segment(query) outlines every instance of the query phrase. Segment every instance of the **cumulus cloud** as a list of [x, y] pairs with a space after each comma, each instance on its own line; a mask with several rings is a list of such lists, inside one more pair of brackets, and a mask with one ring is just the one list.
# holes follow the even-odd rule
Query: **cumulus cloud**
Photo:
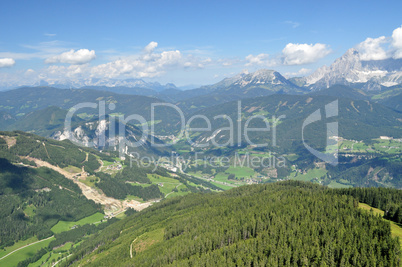
[[267, 66], [271, 64], [269, 54], [266, 54], [262, 53], [260, 54], [255, 56], [251, 54], [249, 55], [245, 58], [247, 62], [245, 65], [246, 66], [251, 66], [255, 65], [262, 66]]
[[92, 76], [97, 76], [112, 78], [116, 78], [124, 75], [134, 77], [143, 78], [147, 77], [151, 78], [159, 75], [164, 72], [166, 68], [177, 65], [180, 65], [184, 67], [192, 67], [194, 64], [190, 61], [185, 61], [180, 51], [179, 50], [165, 51], [158, 53], [153, 53], [158, 44], [155, 42], [150, 42], [144, 49], [145, 54], [135, 56], [131, 56], [93, 67], [91, 71]]
[[390, 58], [398, 59], [402, 58], [402, 26], [397, 28], [393, 31], [392, 36], [387, 37], [383, 36], [376, 38], [368, 38], [364, 41], [358, 44], [356, 48], [359, 52], [361, 60], [382, 60]]
[[357, 47], [356, 47], [360, 54], [360, 59], [368, 61], [369, 60], [382, 60], [388, 58], [387, 53], [382, 46], [388, 42], [386, 36], [382, 36], [378, 38], [368, 38], [364, 41], [357, 45]]
[[[42, 69], [32, 70], [32, 69], [12, 75], [9, 73], [0, 72], [0, 86], [6, 84], [7, 87], [14, 87], [24, 85], [32, 85], [37, 84], [42, 81], [52, 84], [58, 83], [65, 84], [73, 83], [81, 85], [92, 85], [94, 80], [113, 78], [119, 79], [136, 78], [151, 78], [161, 76], [167, 72], [172, 71], [184, 70], [188, 71], [207, 67], [213, 65], [222, 65], [218, 61], [204, 55], [194, 55], [187, 52], [183, 53], [181, 51], [173, 49], [168, 49], [164, 51], [161, 49], [155, 50], [158, 46], [158, 42], [151, 42], [141, 50], [141, 52], [129, 55], [122, 55], [118, 58], [112, 57], [110, 61], [99, 65], [93, 66], [88, 63], [92, 56], [85, 57], [85, 55], [91, 55], [91, 51], [83, 49], [77, 51], [71, 50], [67, 52], [52, 53], [48, 54], [46, 63], [69, 63], [72, 65], [51, 64]], [[1, 57], [14, 58], [10, 56], [0, 56]], [[95, 56], [95, 51], [92, 55]]]
[[398, 59], [402, 58], [402, 26], [393, 31], [392, 38], [392, 45], [395, 50], [393, 57], [396, 59]]
[[153, 41], [149, 43], [144, 49], [145, 52], [148, 53], [152, 53], [158, 45], [158, 43]]
[[289, 43], [285, 47], [280, 54], [272, 56], [263, 53], [256, 55], [249, 54], [245, 59], [246, 63], [245, 64], [246, 67], [250, 66], [254, 66], [273, 67], [281, 65], [301, 65], [306, 64], [313, 63], [329, 54], [331, 51], [327, 45], [318, 43], [313, 45], [314, 44], [298, 44]]
[[15, 60], [11, 58], [0, 58], [0, 68], [9, 67], [11, 67], [15, 65]]
[[75, 51], [72, 48], [70, 51], [54, 56], [50, 57], [45, 60], [45, 63], [59, 63], [78, 64], [84, 64], [89, 62], [96, 58], [96, 55], [94, 50], [82, 49]]
[[283, 65], [299, 65], [311, 63], [315, 62], [329, 54], [331, 51], [327, 45], [319, 43], [314, 44], [298, 44], [288, 43], [282, 51], [283, 57]]
[[162, 75], [164, 73], [169, 70], [178, 68], [187, 69], [191, 68], [196, 69], [204, 68], [206, 66], [213, 63], [212, 59], [208, 57], [199, 57], [188, 54], [184, 54], [177, 50], [173, 50], [158, 52], [154, 51], [158, 47], [158, 42], [150, 42], [143, 50], [142, 54], [128, 56], [103, 64], [96, 66], [91, 69], [91, 77], [102, 77], [113, 78], [126, 77], [147, 78], [151, 78]]

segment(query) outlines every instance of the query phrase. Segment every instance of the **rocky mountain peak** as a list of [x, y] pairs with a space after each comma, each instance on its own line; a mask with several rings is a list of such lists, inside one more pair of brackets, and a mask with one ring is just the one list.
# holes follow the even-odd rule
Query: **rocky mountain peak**
[[253, 85], [274, 84], [284, 84], [289, 82], [279, 73], [273, 70], [261, 69], [251, 73], [244, 73], [244, 72], [239, 75], [235, 76], [237, 78], [233, 81], [232, 85], [238, 85], [242, 87], [249, 85]]
[[381, 88], [381, 86], [390, 86], [402, 83], [402, 74], [401, 69], [402, 65], [402, 61], [393, 59], [380, 60], [362, 61], [358, 50], [351, 48], [346, 53], [336, 60], [329, 66], [323, 66], [309, 76], [305, 78], [306, 85], [315, 90], [326, 88], [336, 84], [350, 85], [354, 83], [370, 83], [370, 86], [363, 87], [367, 90], [377, 90]]

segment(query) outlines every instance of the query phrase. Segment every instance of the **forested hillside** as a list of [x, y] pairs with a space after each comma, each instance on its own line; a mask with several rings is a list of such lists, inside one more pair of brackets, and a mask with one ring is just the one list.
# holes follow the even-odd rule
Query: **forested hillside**
[[[80, 116], [86, 119], [90, 119], [99, 115], [101, 101], [104, 101], [105, 114], [124, 114], [126, 117], [130, 115], [140, 115], [150, 122], [151, 118], [151, 114], [152, 104], [165, 102], [156, 98], [136, 95], [127, 95], [117, 94], [110, 92], [94, 90], [77, 89], [72, 90], [47, 87], [41, 87], [33, 88], [26, 87], [4, 92], [0, 92], [0, 110], [12, 115], [20, 118], [34, 111], [42, 110], [52, 106], [55, 106], [65, 110], [68, 110], [78, 104], [87, 103], [91, 103], [98, 106], [94, 108], [79, 108], [75, 114]], [[162, 106], [160, 107], [155, 107], [155, 118], [159, 123], [155, 130], [162, 134], [166, 132], [176, 132], [179, 128], [175, 124], [180, 118], [178, 113], [173, 108]], [[114, 106], [109, 106], [109, 104], [114, 104]]]
[[0, 222], [2, 227], [0, 229], [0, 248], [11, 245], [15, 242], [36, 236], [40, 239], [51, 236], [51, 227], [61, 220], [72, 221], [76, 221], [101, 210], [101, 207], [83, 196], [78, 186], [72, 182], [56, 172], [46, 168], [33, 169], [25, 167], [19, 167], [12, 164], [7, 160], [0, 158]]
[[[165, 200], [140, 213], [131, 216], [110, 226], [78, 247], [63, 266], [215, 266], [400, 266], [401, 261], [400, 241], [391, 237], [390, 224], [379, 217], [358, 208], [358, 200], [352, 197], [352, 192], [333, 190], [309, 183], [295, 182], [282, 182], [277, 184], [245, 186], [221, 193], [197, 194]], [[398, 196], [389, 200], [400, 202], [400, 191], [393, 191]]]
[[[236, 146], [239, 139], [237, 131], [229, 134], [226, 129], [231, 126], [229, 116], [233, 124], [232, 128], [238, 129], [238, 113], [241, 112], [241, 129], [245, 128], [245, 123], [250, 120], [248, 126], [258, 128], [267, 128], [266, 121], [271, 127], [276, 126], [276, 143], [280, 150], [288, 152], [297, 150], [298, 145], [302, 144], [302, 135], [304, 131], [304, 140], [311, 146], [318, 149], [326, 148], [326, 123], [335, 121], [339, 124], [338, 135], [346, 139], [359, 140], [370, 140], [381, 135], [393, 136], [395, 138], [401, 138], [402, 117], [400, 113], [378, 104], [367, 101], [355, 100], [330, 96], [317, 96], [275, 95], [265, 97], [246, 99], [242, 101], [239, 109], [238, 102], [231, 102], [210, 108], [204, 109], [193, 114], [206, 116], [211, 122], [212, 130], [201, 132], [191, 132], [192, 140], [198, 144], [202, 144], [218, 130], [223, 129], [214, 136], [219, 144], [226, 144], [231, 134]], [[337, 100], [339, 114], [333, 117], [323, 118], [303, 128], [303, 122], [312, 114], [318, 110], [325, 108], [325, 105]], [[268, 144], [270, 149], [273, 142], [273, 129], [267, 132], [251, 132], [247, 135], [254, 144]], [[206, 128], [205, 120], [197, 119], [190, 125], [194, 128]], [[247, 143], [244, 134], [240, 131], [242, 144]], [[262, 117], [251, 120], [254, 115]], [[274, 118], [281, 118], [274, 123]], [[265, 118], [265, 122], [261, 118]]]

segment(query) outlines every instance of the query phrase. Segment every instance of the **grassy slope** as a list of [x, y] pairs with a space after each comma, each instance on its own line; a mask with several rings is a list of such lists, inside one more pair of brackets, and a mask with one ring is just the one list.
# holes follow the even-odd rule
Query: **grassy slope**
[[[391, 230], [393, 238], [394, 237], [398, 237], [401, 241], [402, 239], [402, 228], [394, 222], [384, 219], [385, 221], [389, 221], [391, 225]], [[384, 211], [380, 210], [381, 209], [374, 208], [364, 203], [359, 203], [359, 206], [360, 208], [371, 212], [371, 211], [375, 214], [377, 214], [381, 216], [381, 217], [384, 216]], [[402, 243], [401, 246], [402, 248]]]
[[54, 237], [51, 238], [42, 242], [37, 243], [31, 246], [21, 249], [10, 255], [0, 261], [0, 266], [15, 266], [21, 261], [32, 256], [39, 250], [48, 246], [51, 241], [54, 240]]
[[297, 173], [296, 177], [291, 177], [291, 179], [302, 181], [310, 181], [315, 178], [319, 178], [323, 176], [327, 173], [327, 171], [323, 169], [311, 169], [305, 174], [301, 174]]
[[56, 225], [51, 228], [51, 231], [54, 233], [59, 233], [70, 230], [74, 225], [78, 225], [91, 224], [98, 222], [99, 222], [104, 219], [104, 214], [103, 214], [99, 212], [92, 215], [75, 222], [67, 221], [59, 221]]
[[0, 250], [0, 258], [1, 258], [11, 252], [19, 248], [24, 246], [35, 242], [38, 241], [37, 237], [35, 236], [28, 239], [16, 242], [13, 246], [7, 247], [3, 250]]

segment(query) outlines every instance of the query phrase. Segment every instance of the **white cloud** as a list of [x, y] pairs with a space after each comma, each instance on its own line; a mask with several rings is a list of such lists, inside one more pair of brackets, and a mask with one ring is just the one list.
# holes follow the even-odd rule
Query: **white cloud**
[[122, 75], [131, 73], [134, 69], [134, 68], [141, 69], [145, 69], [145, 64], [140, 62], [140, 61], [135, 60], [121, 59], [123, 60], [118, 60], [93, 67], [91, 71], [92, 76], [98, 77], [115, 78], [116, 78]]
[[50, 57], [45, 60], [45, 63], [60, 63], [79, 64], [84, 64], [89, 62], [96, 58], [96, 55], [94, 50], [82, 49], [75, 51], [73, 49], [71, 50], [55, 56]]
[[[141, 52], [137, 54], [123, 56], [101, 65], [92, 66], [88, 63], [84, 64], [60, 65], [51, 65], [47, 66], [42, 69], [28, 70], [12, 73], [0, 73], [0, 86], [13, 87], [24, 85], [36, 85], [41, 81], [45, 81], [51, 85], [56, 83], [65, 84], [69, 83], [91, 85], [93, 84], [93, 78], [99, 78], [103, 79], [114, 78], [151, 78], [160, 76], [169, 71], [186, 70], [186, 71], [203, 68], [218, 63], [209, 57], [186, 54], [181, 53], [181, 51], [173, 49], [159, 52], [155, 51], [156, 45], [155, 41], [153, 45], [149, 46]], [[74, 58], [74, 63], [80, 62], [77, 58], [65, 57], [65, 52], [47, 60], [47, 62], [61, 62], [72, 63]], [[146, 49], [149, 53], [144, 53]]]
[[52, 37], [56, 36], [56, 34], [48, 33], [44, 33], [44, 36], [51, 37]]
[[377, 38], [368, 38], [364, 41], [358, 44], [356, 47], [360, 54], [360, 58], [363, 60], [382, 60], [390, 58], [398, 59], [402, 58], [402, 26], [395, 29], [393, 32], [391, 37], [382, 36]]
[[0, 68], [9, 67], [11, 67], [15, 65], [15, 60], [11, 58], [0, 58]]
[[155, 48], [158, 46], [158, 42], [151, 42], [143, 49], [144, 53], [139, 55], [133, 55], [124, 57], [117, 60], [96, 66], [91, 69], [91, 77], [101, 77], [114, 78], [125, 77], [148, 78], [152, 78], [161, 75], [170, 69], [174, 69], [181, 68], [185, 69], [192, 68], [198, 69], [203, 68], [207, 65], [213, 63], [212, 59], [196, 57], [191, 55], [184, 55], [178, 50], [172, 50], [159, 52], [155, 52]]
[[288, 43], [282, 51], [283, 57], [283, 65], [299, 65], [313, 63], [326, 56], [331, 52], [327, 45], [319, 43], [314, 44], [298, 44]]
[[313, 63], [329, 54], [331, 51], [327, 45], [318, 43], [313, 45], [314, 44], [296, 44], [290, 43], [286, 45], [281, 54], [272, 56], [262, 53], [255, 56], [251, 54], [245, 58], [246, 63], [245, 64], [246, 67], [250, 66], [254, 66], [273, 67], [283, 65], [301, 65], [306, 64]]
[[388, 58], [387, 53], [382, 46], [388, 42], [386, 37], [384, 36], [380, 36], [382, 37], [374, 38], [368, 38], [364, 41], [357, 45], [356, 49], [359, 51], [361, 61], [362, 60], [382, 60]]
[[261, 53], [261, 54], [255, 56], [251, 54], [246, 57], [245, 60], [248, 62], [244, 65], [247, 66], [255, 66], [253, 65], [262, 66], [272, 66], [276, 64], [273, 60], [271, 60], [268, 54]]
[[41, 72], [41, 75], [45, 76], [48, 78], [56, 79], [57, 78], [62, 78], [66, 77], [75, 78], [85, 75], [89, 72], [90, 68], [88, 64], [81, 64], [83, 65], [78, 65], [62, 66], [52, 65], [45, 69]]
[[144, 49], [145, 52], [148, 53], [152, 53], [158, 45], [158, 43], [153, 41], [149, 43]]
[[395, 50], [393, 57], [396, 59], [398, 59], [402, 58], [402, 26], [393, 31], [392, 38], [392, 45]]

